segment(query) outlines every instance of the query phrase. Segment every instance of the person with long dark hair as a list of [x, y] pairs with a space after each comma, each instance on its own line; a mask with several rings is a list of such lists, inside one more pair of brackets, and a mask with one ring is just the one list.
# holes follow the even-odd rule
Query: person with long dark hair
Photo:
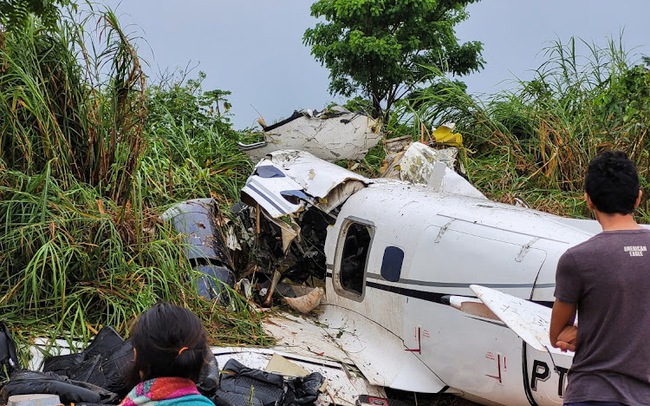
[[213, 402], [198, 391], [196, 385], [202, 368], [207, 362], [209, 349], [205, 330], [200, 320], [190, 311], [179, 306], [167, 303], [158, 303], [141, 315], [132, 327], [130, 336], [134, 349], [134, 360], [131, 380], [135, 386], [121, 402], [121, 406], [145, 405], [149, 406], [184, 405], [195, 405], [214, 406]]

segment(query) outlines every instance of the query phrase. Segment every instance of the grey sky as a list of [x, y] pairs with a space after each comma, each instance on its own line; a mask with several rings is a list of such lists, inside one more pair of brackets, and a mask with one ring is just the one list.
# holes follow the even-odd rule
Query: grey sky
[[[193, 77], [200, 70], [207, 74], [204, 90], [218, 89], [231, 91], [233, 121], [237, 129], [254, 125], [259, 112], [269, 124], [288, 116], [296, 109], [308, 108], [321, 109], [332, 101], [343, 101], [328, 94], [328, 71], [314, 60], [302, 42], [304, 30], [316, 23], [309, 13], [311, 1], [293, 0], [238, 0], [234, 1], [212, 0], [102, 0], [116, 11], [127, 31], [143, 38], [139, 43], [141, 56], [149, 63], [148, 72], [154, 80], [160, 71], [197, 65]], [[484, 70], [465, 79], [470, 92], [490, 94], [500, 89], [511, 87], [515, 76], [524, 79], [530, 77], [530, 70], [539, 66], [544, 60], [541, 50], [552, 41], [559, 39], [565, 42], [572, 36], [604, 46], [608, 37], [617, 38], [623, 29], [624, 46], [634, 54], [650, 55], [650, 25], [647, 20], [650, 3], [646, 0], [629, 0], [618, 2], [599, 0], [555, 0], [537, 1], [515, 0], [485, 0], [467, 7], [471, 17], [457, 28], [457, 34], [462, 41], [478, 40], [484, 43], [484, 58], [487, 62]]]

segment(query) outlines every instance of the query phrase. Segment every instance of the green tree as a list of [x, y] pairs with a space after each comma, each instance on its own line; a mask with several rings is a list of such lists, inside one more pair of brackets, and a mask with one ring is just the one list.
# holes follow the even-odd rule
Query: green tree
[[0, 0], [0, 31], [7, 29], [11, 30], [25, 25], [30, 14], [35, 15], [40, 18], [43, 25], [47, 28], [53, 28], [58, 22], [60, 18], [60, 7], [71, 6], [76, 7], [76, 3], [71, 0]]
[[311, 47], [311, 55], [330, 70], [330, 92], [348, 97], [360, 92], [371, 100], [373, 108], [372, 116], [386, 118], [393, 104], [431, 79], [430, 67], [435, 67], [442, 75], [449, 73], [456, 75], [464, 75], [482, 68], [484, 62], [481, 56], [482, 44], [476, 41], [460, 44], [455, 35], [454, 26], [468, 17], [465, 6], [478, 0], [318, 0], [311, 7], [311, 16], [325, 20], [306, 30], [303, 39], [304, 44]]

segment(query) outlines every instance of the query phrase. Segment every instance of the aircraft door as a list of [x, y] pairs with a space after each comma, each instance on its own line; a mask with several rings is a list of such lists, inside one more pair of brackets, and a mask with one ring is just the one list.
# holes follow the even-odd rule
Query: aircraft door
[[369, 252], [372, 240], [373, 228], [371, 224], [355, 220], [351, 220], [346, 223], [341, 232], [341, 247], [338, 251], [334, 273], [332, 282], [337, 293], [342, 296], [352, 300], [360, 302], [364, 300], [366, 272]]
[[347, 217], [343, 222], [338, 233], [331, 277], [329, 281], [327, 302], [363, 315], [397, 336], [401, 336], [403, 326], [401, 317], [404, 299], [399, 293], [399, 281], [404, 262], [408, 262], [403, 247], [397, 246], [395, 241], [387, 241], [392, 233], [385, 227], [381, 227], [368, 220], [355, 217]]

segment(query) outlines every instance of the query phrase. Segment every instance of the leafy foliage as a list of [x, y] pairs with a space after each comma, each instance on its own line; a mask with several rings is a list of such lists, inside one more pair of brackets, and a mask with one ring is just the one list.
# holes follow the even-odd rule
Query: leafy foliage
[[0, 28], [4, 27], [9, 31], [22, 28], [28, 23], [31, 15], [37, 16], [40, 20], [43, 26], [49, 29], [54, 29], [60, 18], [60, 11], [59, 7], [70, 6], [76, 7], [76, 3], [71, 0], [2, 0], [0, 3]]
[[318, 0], [311, 7], [312, 16], [326, 19], [305, 31], [303, 42], [310, 47], [313, 56], [330, 70], [330, 92], [348, 96], [360, 91], [372, 102], [374, 117], [380, 117], [385, 112], [389, 112], [394, 102], [408, 94], [418, 86], [433, 79], [427, 72], [425, 66], [436, 67], [441, 74], [449, 73], [463, 75], [482, 68], [483, 62], [481, 56], [482, 44], [476, 41], [460, 44], [454, 33], [454, 26], [468, 17], [464, 7], [476, 0], [455, 0], [451, 1], [423, 0]]
[[187, 73], [181, 72], [179, 74], [155, 84], [149, 89], [147, 104], [148, 109], [147, 126], [149, 131], [154, 133], [161, 130], [156, 126], [171, 120], [174, 127], [183, 127], [190, 137], [200, 136], [205, 130], [213, 130], [219, 133], [228, 133], [233, 134], [228, 113], [230, 106], [227, 97], [231, 92], [218, 89], [203, 91], [202, 84], [207, 75], [200, 71], [196, 79], [185, 79]]
[[153, 205], [169, 203], [170, 199], [182, 200], [212, 195], [224, 204], [231, 203], [239, 197], [239, 189], [252, 169], [251, 162], [237, 146], [236, 141], [240, 136], [232, 128], [228, 115], [229, 103], [226, 97], [230, 92], [219, 90], [202, 91], [202, 83], [206, 76], [200, 71], [197, 78], [185, 80], [185, 75], [157, 84], [149, 88], [147, 101], [148, 113], [146, 128], [149, 140], [147, 149], [141, 161], [142, 173], [146, 175], [147, 188], [143, 190], [143, 198]]

